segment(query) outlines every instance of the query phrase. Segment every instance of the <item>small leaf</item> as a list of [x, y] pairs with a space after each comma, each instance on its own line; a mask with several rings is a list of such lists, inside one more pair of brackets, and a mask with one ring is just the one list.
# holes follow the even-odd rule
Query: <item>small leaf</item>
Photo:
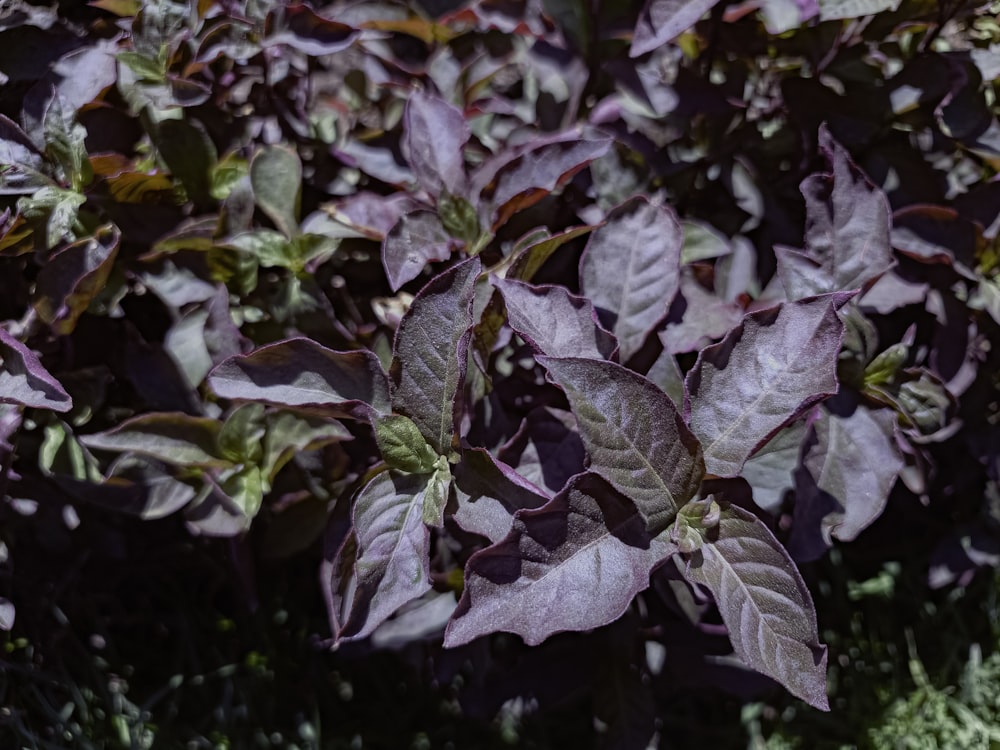
[[817, 402], [838, 392], [836, 368], [844, 327], [835, 310], [844, 298], [833, 295], [807, 301], [790, 303], [749, 315], [719, 343], [704, 349], [686, 379], [688, 424], [704, 445], [706, 469], [719, 477], [735, 477], [746, 461], [780, 429]]
[[655, 534], [666, 528], [681, 507], [696, 493], [701, 483], [705, 469], [701, 446], [685, 425], [669, 397], [645, 378], [615, 363], [588, 359], [543, 357], [538, 360], [549, 370], [550, 378], [565, 391], [578, 422], [582, 438], [590, 456], [590, 467], [633, 501], [651, 533]]
[[382, 245], [382, 260], [390, 286], [394, 292], [404, 284], [419, 276], [429, 262], [446, 260], [451, 256], [452, 246], [450, 237], [437, 214], [431, 211], [415, 211], [403, 215], [386, 235]]
[[738, 507], [727, 507], [722, 513], [716, 534], [707, 534], [699, 550], [690, 555], [683, 574], [687, 580], [705, 586], [715, 599], [737, 656], [750, 667], [777, 680], [795, 695], [817, 708], [828, 710], [826, 691], [826, 648], [819, 644], [815, 611], [809, 592], [788, 554], [759, 519]]
[[897, 10], [902, 0], [818, 0], [821, 21], [852, 19], [875, 14], [887, 10]]
[[864, 386], [883, 385], [892, 381], [909, 356], [909, 347], [901, 342], [891, 346], [874, 358], [866, 367], [864, 373]]
[[474, 287], [482, 265], [476, 257], [457, 265], [431, 280], [416, 296], [400, 323], [395, 336], [393, 361], [390, 370], [393, 385], [392, 402], [394, 411], [410, 417], [438, 455], [445, 455], [450, 451], [460, 411], [457, 407], [467, 364], [467, 353], [473, 320], [471, 313]]
[[90, 449], [137, 454], [154, 458], [170, 465], [190, 467], [227, 467], [232, 463], [219, 455], [218, 441], [221, 425], [214, 419], [190, 416], [182, 413], [150, 413], [127, 420], [110, 431], [80, 437], [80, 442]]
[[672, 211], [639, 198], [627, 202], [610, 213], [605, 224], [593, 231], [580, 263], [581, 286], [584, 294], [593, 302], [601, 322], [619, 339], [621, 360], [625, 362], [642, 347], [647, 336], [666, 316], [680, 283], [680, 255], [683, 242], [683, 234], [679, 223]]
[[38, 357], [23, 344], [0, 327], [0, 403], [13, 404], [34, 408], [47, 409], [58, 412], [68, 412], [73, 406], [72, 399], [63, 387], [42, 365]]
[[675, 38], [694, 25], [706, 13], [720, 1], [718, 0], [648, 0], [638, 19], [629, 53], [633, 58], [652, 51]]
[[337, 414], [366, 416], [372, 412], [385, 413], [389, 411], [388, 383], [377, 357], [369, 351], [338, 352], [327, 349], [308, 339], [297, 338], [262, 347], [250, 354], [231, 357], [216, 367], [208, 376], [208, 384], [220, 398], [255, 401], [290, 407], [327, 407]]
[[444, 526], [444, 517], [452, 482], [452, 476], [449, 463], [445, 456], [439, 456], [434, 465], [434, 471], [428, 479], [424, 490], [423, 511], [422, 517], [425, 524], [439, 528]]
[[425, 474], [434, 470], [438, 456], [427, 442], [414, 422], [405, 416], [395, 414], [376, 417], [373, 421], [375, 439], [382, 457], [390, 467], [404, 472]]
[[239, 406], [224, 421], [217, 438], [219, 454], [234, 463], [258, 463], [263, 455], [262, 442], [265, 434], [264, 415], [264, 408], [262, 404], [252, 403]]
[[169, 119], [161, 122], [156, 130], [156, 146], [171, 172], [183, 185], [188, 197], [198, 205], [211, 204], [211, 174], [217, 160], [217, 153], [214, 144], [203, 129], [185, 120]]
[[301, 196], [302, 166], [296, 151], [284, 146], [272, 145], [263, 147], [256, 152], [250, 164], [250, 176], [255, 202], [289, 240], [299, 233], [298, 215]]
[[463, 148], [470, 136], [470, 130], [463, 114], [459, 109], [433, 94], [417, 91], [408, 97], [403, 120], [404, 133], [403, 147], [409, 163], [421, 186], [435, 197], [443, 193], [451, 195], [461, 194], [465, 189], [465, 178]]
[[449, 235], [464, 242], [467, 247], [473, 247], [477, 239], [479, 239], [481, 230], [477, 213], [475, 207], [465, 198], [444, 193], [438, 199], [437, 209], [442, 225]]
[[648, 587], [650, 571], [675, 551], [671, 543], [647, 537], [644, 521], [632, 505], [597, 476], [586, 472], [572, 479], [568, 486], [541, 509], [519, 511], [510, 534], [504, 540], [473, 555], [466, 566], [464, 594], [445, 634], [444, 646], [455, 647], [492, 632], [503, 631], [519, 634], [528, 645], [537, 645], [555, 632], [589, 630], [614, 621], [623, 614], [636, 594]]
[[532, 286], [516, 281], [492, 277], [491, 281], [503, 296], [510, 326], [540, 354], [555, 357], [573, 357], [609, 359], [617, 348], [614, 337], [598, 324], [593, 305], [587, 299], [570, 294], [563, 286]]
[[365, 637], [403, 605], [421, 596], [430, 589], [429, 552], [430, 534], [422, 519], [427, 476], [413, 474], [396, 476], [384, 471], [369, 482], [355, 500], [353, 518], [359, 551], [355, 565], [357, 588], [348, 618], [339, 634], [344, 640], [355, 640]]

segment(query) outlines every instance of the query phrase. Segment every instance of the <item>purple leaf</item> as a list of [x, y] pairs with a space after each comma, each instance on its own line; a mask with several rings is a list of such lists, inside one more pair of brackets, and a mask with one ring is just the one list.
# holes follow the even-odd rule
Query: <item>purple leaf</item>
[[890, 206], [883, 192], [869, 180], [853, 162], [845, 149], [833, 139], [826, 127], [820, 127], [818, 146], [833, 170], [831, 174], [816, 174], [806, 178], [801, 186], [806, 205], [805, 252], [783, 247], [774, 248], [778, 259], [778, 273], [789, 299], [799, 299], [832, 292], [860, 289], [877, 278], [894, 265], [890, 237]]
[[672, 40], [691, 27], [707, 12], [719, 2], [719, 0], [648, 0], [637, 22], [629, 55], [634, 58], [651, 51]]
[[605, 224], [593, 231], [580, 263], [581, 286], [584, 294], [594, 303], [601, 321], [620, 340], [621, 358], [624, 363], [641, 348], [647, 336], [666, 315], [679, 286], [680, 256], [684, 236], [680, 224], [670, 209], [650, 204], [645, 198], [636, 198], [611, 211]]
[[404, 114], [404, 137], [403, 146], [408, 156], [408, 161], [421, 186], [435, 197], [444, 192], [453, 195], [461, 194], [465, 187], [463, 148], [470, 136], [470, 130], [462, 111], [435, 95], [425, 92], [414, 92], [409, 96]]
[[696, 493], [703, 477], [705, 467], [700, 444], [684, 423], [668, 396], [645, 378], [615, 363], [587, 359], [542, 357], [538, 360], [548, 369], [550, 378], [565, 391], [578, 422], [582, 438], [590, 457], [590, 468], [631, 499], [652, 534], [662, 531], [676, 515], [677, 510]]
[[836, 366], [844, 329], [835, 309], [846, 299], [838, 294], [807, 301], [790, 303], [749, 315], [719, 343], [703, 350], [686, 380], [686, 412], [688, 424], [703, 444], [707, 472], [723, 477], [736, 476], [746, 461], [780, 429], [817, 402], [837, 392]]
[[453, 248], [453, 242], [436, 212], [422, 210], [405, 214], [400, 218], [386, 235], [382, 245], [382, 260], [390, 286], [394, 292], [404, 284], [419, 276], [428, 262], [447, 260], [451, 255]]
[[464, 450], [461, 461], [454, 468], [454, 485], [458, 501], [458, 507], [453, 518], [464, 530], [482, 535], [495, 543], [500, 541], [510, 532], [516, 511], [537, 508], [545, 504], [549, 499], [547, 493], [481, 447]]
[[217, 441], [221, 426], [220, 422], [211, 418], [196, 417], [181, 413], [149, 413], [129, 419], [111, 430], [81, 437], [79, 441], [92, 450], [103, 450], [121, 453], [132, 453], [150, 457], [171, 465], [205, 467], [226, 467], [232, 464], [220, 456]]
[[455, 647], [492, 632], [504, 631], [519, 634], [528, 645], [537, 645], [555, 632], [588, 630], [610, 623], [623, 614], [636, 594], [648, 587], [650, 570], [675, 550], [666, 540], [649, 540], [642, 518], [628, 502], [594, 474], [586, 473], [576, 476], [568, 486], [541, 509], [519, 512], [509, 535], [502, 541], [473, 555], [467, 564], [463, 597], [445, 635], [445, 647]]
[[665, 351], [675, 355], [699, 350], [723, 337], [732, 328], [739, 323], [744, 314], [742, 308], [735, 304], [727, 302], [705, 288], [687, 273], [683, 273], [680, 282], [680, 291], [685, 303], [683, 315], [680, 321], [668, 324], [659, 336]]
[[389, 472], [383, 472], [370, 481], [356, 498], [353, 513], [358, 552], [355, 567], [357, 586], [350, 613], [338, 637], [353, 640], [365, 637], [403, 605], [419, 597], [430, 589], [429, 553], [430, 534], [422, 519], [427, 476], [419, 475], [394, 476]]
[[517, 281], [492, 277], [492, 283], [500, 291], [505, 303], [509, 325], [540, 354], [555, 357], [576, 357], [608, 360], [617, 348], [614, 337], [599, 325], [593, 306], [589, 300], [569, 293], [563, 286], [533, 286]]
[[36, 285], [34, 304], [40, 318], [50, 325], [56, 334], [65, 335], [72, 333], [79, 319], [106, 284], [121, 242], [121, 235], [117, 228], [109, 225], [101, 229], [92, 237], [77, 241], [54, 253], [38, 274]]
[[42, 366], [39, 357], [0, 326], [0, 403], [12, 404], [67, 413], [72, 407], [72, 399], [59, 382]]
[[827, 408], [813, 424], [815, 439], [807, 448], [803, 461], [805, 471], [797, 474], [796, 503], [792, 547], [798, 559], [811, 559], [830, 546], [833, 538], [843, 541], [851, 541], [880, 515], [886, 506], [889, 494], [905, 463], [894, 439], [895, 415], [891, 410], [870, 408], [859, 403], [850, 414], [831, 413]]
[[391, 370], [393, 410], [411, 418], [434, 449], [443, 456], [450, 449], [460, 411], [457, 406], [467, 363], [467, 354], [473, 321], [471, 312], [474, 287], [481, 268], [479, 258], [472, 258], [457, 265], [431, 280], [416, 296], [396, 332]]
[[220, 398], [255, 401], [290, 407], [324, 407], [338, 414], [364, 418], [373, 411], [386, 414], [389, 410], [389, 391], [387, 379], [377, 357], [369, 351], [334, 352], [308, 339], [296, 338], [262, 347], [249, 354], [231, 357], [216, 367], [208, 376], [208, 384]]
[[267, 16], [267, 46], [278, 44], [285, 44], [308, 55], [315, 56], [331, 54], [345, 49], [351, 45], [357, 36], [356, 30], [344, 24], [322, 17], [306, 5], [297, 2], [280, 9], [272, 10]]
[[754, 502], [761, 508], [774, 515], [779, 511], [786, 491], [793, 489], [795, 485], [794, 474], [799, 462], [803, 442], [806, 436], [806, 421], [799, 421], [781, 430], [750, 458], [745, 462], [740, 474], [751, 485]]
[[752, 668], [777, 680], [791, 692], [817, 708], [828, 710], [826, 691], [826, 648], [819, 644], [815, 611], [809, 592], [790, 557], [763, 523], [753, 515], [737, 507], [730, 506], [722, 512], [716, 533], [705, 540], [697, 551], [690, 554], [684, 573], [686, 580], [705, 586], [713, 594], [737, 656]]
[[535, 484], [554, 492], [561, 490], [570, 477], [582, 472], [585, 468], [586, 452], [577, 428], [576, 420], [570, 412], [543, 407], [534, 410], [527, 415], [517, 433], [498, 451], [499, 458], [515, 467], [519, 474]]

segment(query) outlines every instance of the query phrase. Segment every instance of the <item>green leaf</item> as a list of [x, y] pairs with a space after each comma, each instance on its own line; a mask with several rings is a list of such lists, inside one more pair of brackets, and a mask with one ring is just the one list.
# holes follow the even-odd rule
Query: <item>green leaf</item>
[[220, 483], [222, 491], [231, 498], [245, 515], [248, 522], [255, 517], [261, 506], [265, 490], [260, 469], [257, 465], [246, 465]]
[[299, 233], [298, 222], [302, 175], [302, 165], [295, 151], [285, 146], [265, 146], [255, 154], [250, 165], [250, 175], [255, 201], [262, 210], [286, 237], [291, 238]]
[[263, 454], [262, 443], [265, 432], [263, 404], [251, 403], [236, 408], [223, 423], [217, 439], [220, 455], [234, 463], [259, 463]]
[[140, 81], [160, 83], [164, 81], [166, 72], [162, 60], [153, 58], [134, 51], [123, 51], [116, 55], [117, 59], [129, 68], [137, 77]]
[[437, 207], [444, 228], [451, 236], [462, 240], [468, 245], [474, 244], [481, 231], [478, 217], [475, 207], [468, 201], [460, 196], [453, 196], [447, 193], [443, 193], [438, 200]]
[[93, 175], [85, 143], [87, 135], [86, 129], [76, 121], [72, 106], [61, 97], [58, 93], [49, 105], [45, 113], [43, 125], [47, 154], [61, 166], [66, 183], [79, 193], [92, 179]]
[[352, 439], [351, 433], [338, 421], [297, 415], [287, 411], [270, 412], [266, 417], [266, 431], [263, 447], [263, 456], [260, 462], [265, 479], [268, 483], [272, 482], [279, 471], [293, 456], [304, 451], [313, 450], [329, 443]]
[[445, 509], [448, 501], [452, 478], [450, 467], [446, 457], [440, 455], [435, 462], [435, 470], [428, 480], [424, 493], [422, 520], [428, 526], [443, 527]]
[[211, 170], [209, 191], [212, 197], [220, 201], [225, 200], [238, 182], [249, 175], [249, 162], [244, 158], [232, 152], [225, 155]]
[[150, 413], [130, 419], [109, 431], [82, 437], [81, 442], [90, 449], [126, 453], [133, 453], [152, 457], [171, 465], [189, 467], [229, 467], [232, 463], [219, 455], [218, 440], [221, 429], [220, 423], [213, 419], [192, 416], [181, 413]]
[[909, 347], [902, 343], [897, 343], [885, 350], [869, 363], [864, 372], [864, 386], [881, 385], [892, 381], [901, 367], [907, 359], [909, 354]]
[[291, 243], [283, 234], [272, 230], [259, 229], [234, 236], [226, 242], [226, 246], [239, 250], [250, 255], [257, 261], [257, 265], [264, 267], [292, 268], [294, 264]]
[[434, 470], [439, 456], [424, 438], [416, 424], [406, 416], [394, 414], [376, 417], [373, 421], [375, 439], [383, 458], [392, 468], [411, 473], [428, 473]]
[[161, 156], [175, 178], [181, 182], [189, 198], [198, 205], [204, 205], [211, 202], [211, 175], [217, 160], [216, 148], [207, 134], [202, 128], [184, 120], [169, 119], [160, 123], [155, 132], [155, 144]]

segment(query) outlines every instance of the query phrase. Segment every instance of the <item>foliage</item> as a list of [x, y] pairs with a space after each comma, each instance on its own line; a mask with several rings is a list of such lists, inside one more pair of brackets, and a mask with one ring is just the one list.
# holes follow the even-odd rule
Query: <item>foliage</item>
[[[680, 741], [663, 706], [692, 690], [726, 690], [732, 699], [789, 702], [773, 682], [816, 709], [828, 710], [837, 607], [824, 600], [832, 558], [850, 554], [858, 571], [898, 559], [927, 572], [924, 594], [966, 586], [998, 561], [1000, 267], [998, 7], [988, 2], [713, 1], [448, 3], [99, 0], [83, 8], [20, 1], [0, 13], [0, 69], [8, 82], [0, 96], [0, 514], [4, 571], [0, 623], [12, 640], [52, 630], [51, 614], [31, 605], [33, 580], [56, 581], [75, 557], [128, 567], [147, 544], [173, 554], [195, 549], [253, 612], [269, 569], [291, 564], [319, 570], [319, 585], [294, 621], [306, 629], [321, 597], [329, 624], [322, 644], [352, 655], [393, 647], [421, 654], [466, 719], [555, 716], [569, 696], [592, 693], [600, 745], [627, 748]], [[965, 721], [970, 700], [957, 704], [913, 672], [918, 692], [889, 710], [887, 727], [904, 726], [927, 705]], [[144, 747], [157, 722], [131, 736], [120, 725], [149, 712], [108, 687], [121, 744]], [[94, 701], [74, 696], [74, 708], [86, 715]], [[4, 723], [26, 733], [16, 710]]]

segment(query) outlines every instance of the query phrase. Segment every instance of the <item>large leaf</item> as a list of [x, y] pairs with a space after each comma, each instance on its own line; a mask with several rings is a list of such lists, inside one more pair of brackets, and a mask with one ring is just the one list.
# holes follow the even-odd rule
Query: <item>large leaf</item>
[[519, 512], [509, 535], [502, 541], [473, 555], [467, 564], [463, 597], [445, 636], [445, 647], [459, 646], [485, 634], [501, 631], [517, 633], [530, 645], [536, 645], [556, 632], [594, 629], [613, 621], [622, 615], [636, 594], [648, 586], [651, 569], [675, 550], [665, 540], [649, 540], [643, 520], [632, 505], [594, 474], [586, 473], [575, 477], [566, 488], [542, 508]]
[[444, 191], [455, 196], [464, 190], [465, 178], [463, 148], [470, 136], [470, 129], [461, 111], [439, 97], [425, 92], [415, 92], [409, 96], [404, 115], [404, 144], [410, 165], [422, 187], [436, 197]]
[[448, 259], [452, 252], [452, 240], [437, 214], [431, 211], [420, 210], [405, 214], [396, 222], [385, 236], [382, 245], [382, 260], [390, 286], [394, 292], [404, 284], [419, 276], [427, 264], [432, 261], [442, 261]]
[[788, 554], [759, 519], [738, 507], [728, 507], [722, 511], [717, 528], [708, 531], [699, 549], [688, 555], [684, 573], [686, 580], [705, 586], [714, 597], [736, 653], [748, 666], [777, 680], [794, 694], [817, 708], [828, 710], [826, 691], [826, 649], [819, 644], [815, 611], [809, 592]]
[[630, 56], [636, 57], [651, 51], [675, 38], [695, 24], [703, 15], [719, 2], [719, 0], [648, 0], [637, 22], [630, 51]]
[[106, 432], [81, 437], [80, 441], [90, 449], [133, 453], [150, 457], [171, 465], [209, 467], [215, 466], [224, 467], [232, 464], [220, 455], [218, 441], [221, 425], [217, 420], [178, 413], [152, 413], [135, 417]]
[[430, 590], [429, 551], [430, 534], [422, 519], [424, 490], [427, 484], [427, 476], [413, 474], [398, 476], [384, 471], [369, 482], [355, 500], [353, 519], [358, 548], [355, 568], [357, 587], [349, 615], [339, 636], [346, 639], [360, 639], [369, 634], [400, 607]]
[[590, 457], [590, 468], [631, 499], [651, 532], [656, 533], [667, 527], [679, 508], [698, 492], [705, 468], [700, 444], [684, 423], [668, 396], [645, 378], [615, 363], [587, 359], [542, 357], [539, 361], [548, 369], [551, 379], [564, 389], [578, 421], [581, 435]]
[[608, 359], [617, 348], [614, 337], [598, 324], [593, 305], [587, 299], [570, 294], [564, 287], [547, 285], [543, 286], [532, 286], [521, 282], [493, 277], [492, 281], [503, 297], [510, 326], [540, 354], [556, 357], [573, 357]]
[[783, 247], [775, 248], [778, 259], [778, 273], [789, 299], [798, 299], [831, 292], [859, 289], [878, 278], [894, 264], [890, 236], [890, 209], [888, 201], [882, 191], [871, 182], [851, 160], [847, 151], [833, 139], [826, 128], [822, 127], [819, 132], [819, 147], [832, 169], [832, 173], [811, 175], [803, 181], [801, 188], [806, 204], [805, 252]]
[[42, 365], [38, 357], [23, 344], [0, 327], [0, 403], [12, 404], [67, 413], [72, 407], [72, 399], [62, 386]]
[[904, 461], [894, 438], [896, 416], [890, 409], [871, 409], [863, 404], [856, 404], [851, 411], [838, 409], [837, 414], [825, 409], [813, 425], [815, 437], [807, 449], [803, 461], [805, 471], [797, 475], [795, 519], [790, 547], [797, 559], [812, 559], [823, 553], [833, 540], [851, 541], [881, 514]]
[[619, 339], [621, 360], [625, 362], [641, 348], [647, 336], [666, 315], [679, 286], [680, 262], [683, 234], [680, 224], [670, 209], [652, 204], [642, 197], [627, 202], [611, 212], [605, 224], [593, 232], [580, 262], [581, 286], [585, 295], [594, 303], [601, 321]]
[[844, 328], [835, 310], [844, 297], [833, 295], [807, 301], [790, 303], [749, 315], [719, 343], [703, 350], [686, 380], [686, 412], [690, 428], [703, 444], [707, 471], [721, 477], [737, 476], [745, 462], [779, 430], [810, 406], [838, 391], [836, 368]]
[[418, 293], [397, 330], [390, 374], [393, 382], [392, 403], [394, 410], [411, 418], [417, 425], [424, 437], [439, 454], [446, 454], [450, 448], [460, 410], [456, 406], [465, 372], [472, 319], [471, 312], [474, 286], [481, 267], [478, 258], [472, 258], [437, 276]]
[[369, 351], [341, 352], [330, 350], [308, 339], [296, 338], [259, 348], [250, 354], [231, 357], [216, 367], [208, 376], [208, 384], [218, 396], [229, 399], [255, 401], [290, 407], [324, 407], [337, 413], [366, 416], [373, 411], [386, 414], [389, 410], [389, 391], [387, 379], [377, 357]]

